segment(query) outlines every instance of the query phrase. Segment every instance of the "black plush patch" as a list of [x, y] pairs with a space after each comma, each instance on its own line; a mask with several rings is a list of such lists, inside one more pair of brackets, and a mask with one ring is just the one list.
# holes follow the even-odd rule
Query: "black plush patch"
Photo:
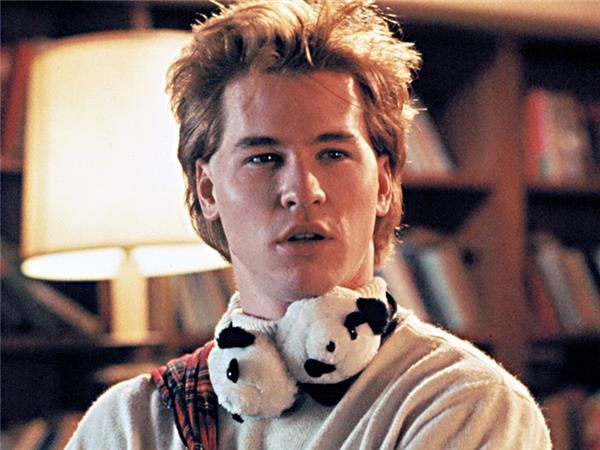
[[330, 384], [299, 383], [299, 387], [318, 403], [325, 406], [333, 406], [337, 404], [356, 380], [360, 374], [360, 373], [352, 377], [338, 383]]
[[386, 326], [388, 319], [388, 312], [385, 304], [381, 301], [375, 298], [357, 298], [357, 305], [359, 310], [364, 316], [374, 334], [381, 334]]
[[389, 313], [389, 317], [392, 319], [389, 319], [382, 334], [382, 339], [388, 336], [394, 331], [398, 324], [397, 309], [398, 311], [397, 303], [393, 296], [388, 292], [386, 292], [386, 298], [388, 303]]
[[251, 345], [255, 342], [255, 337], [254, 335], [239, 327], [234, 327], [232, 323], [230, 323], [229, 327], [223, 329], [220, 333], [216, 340], [218, 347], [223, 349], [230, 348], [243, 348]]
[[315, 359], [309, 359], [305, 361], [304, 367], [309, 376], [316, 378], [328, 373], [334, 372], [336, 369], [335, 365], [324, 363]]

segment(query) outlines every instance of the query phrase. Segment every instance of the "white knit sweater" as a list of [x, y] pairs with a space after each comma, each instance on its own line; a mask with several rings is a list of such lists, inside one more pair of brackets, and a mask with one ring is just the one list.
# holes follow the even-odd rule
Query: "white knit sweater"
[[[540, 410], [524, 386], [492, 360], [470, 344], [419, 320], [407, 310], [401, 310], [401, 320], [395, 332], [390, 336], [366, 369], [335, 408], [319, 405], [307, 396], [297, 410], [280, 418], [250, 420], [240, 424], [223, 410], [219, 411], [218, 437], [220, 449], [290, 450], [295, 449], [337, 450], [342, 449], [491, 449], [530, 450], [551, 448], [549, 433]], [[114, 386], [99, 398], [85, 415], [67, 449], [184, 449], [174, 424], [172, 412], [166, 409], [149, 376], [140, 376]]]

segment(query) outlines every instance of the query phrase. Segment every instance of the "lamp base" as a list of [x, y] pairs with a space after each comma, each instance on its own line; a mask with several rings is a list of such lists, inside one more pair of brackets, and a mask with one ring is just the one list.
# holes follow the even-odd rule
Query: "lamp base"
[[149, 326], [149, 313], [147, 280], [140, 272], [130, 251], [125, 251], [116, 278], [111, 281], [111, 333], [113, 338], [118, 341], [138, 341], [146, 339], [150, 335]]

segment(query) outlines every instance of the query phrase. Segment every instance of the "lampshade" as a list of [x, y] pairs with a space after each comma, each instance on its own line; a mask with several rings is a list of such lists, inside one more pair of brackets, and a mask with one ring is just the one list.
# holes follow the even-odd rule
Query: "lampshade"
[[[28, 96], [25, 144], [22, 232], [23, 272], [32, 277], [59, 280], [92, 280], [123, 278], [124, 265], [143, 276], [174, 274], [213, 269], [225, 266], [225, 261], [194, 234], [184, 203], [184, 181], [176, 156], [178, 132], [165, 91], [167, 69], [192, 37], [186, 32], [152, 30], [100, 33], [65, 39], [49, 44], [37, 53], [32, 63]], [[122, 326], [125, 330], [146, 325], [132, 325], [130, 317]], [[129, 307], [140, 299], [130, 298], [122, 301]], [[146, 314], [139, 308], [129, 311], [127, 315]]]

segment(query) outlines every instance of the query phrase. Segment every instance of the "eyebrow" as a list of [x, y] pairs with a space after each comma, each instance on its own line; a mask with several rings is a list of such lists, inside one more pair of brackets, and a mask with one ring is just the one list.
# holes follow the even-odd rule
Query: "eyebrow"
[[[262, 136], [248, 136], [241, 139], [235, 144], [235, 148], [244, 149], [256, 147], [274, 147], [280, 145], [282, 141], [270, 136]], [[348, 142], [356, 140], [356, 136], [351, 133], [345, 132], [327, 132], [319, 135], [312, 139], [311, 143], [316, 144], [320, 143], [339, 142]]]
[[318, 135], [314, 140], [313, 138], [313, 143], [343, 142], [354, 141], [356, 140], [356, 136], [350, 133], [346, 132], [329, 132]]
[[276, 146], [280, 144], [280, 141], [272, 137], [268, 136], [250, 136], [240, 139], [235, 145], [234, 147], [242, 149], [255, 147]]

